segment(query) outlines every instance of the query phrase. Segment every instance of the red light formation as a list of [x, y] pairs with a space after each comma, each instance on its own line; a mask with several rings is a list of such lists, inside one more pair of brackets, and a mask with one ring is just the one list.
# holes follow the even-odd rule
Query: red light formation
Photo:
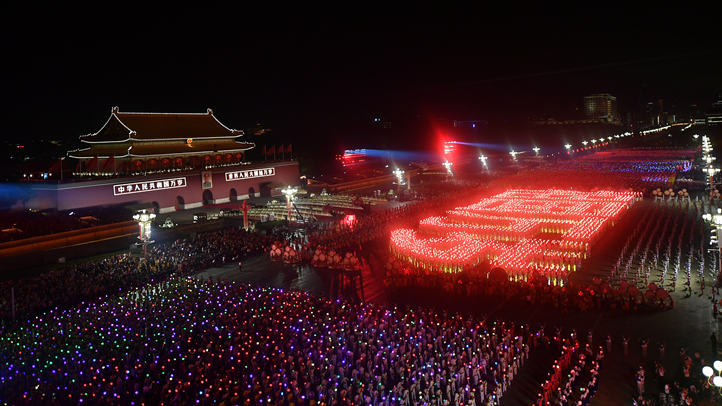
[[357, 222], [357, 217], [353, 214], [347, 214], [342, 221], [349, 229], [353, 229]]
[[335, 159], [339, 160], [344, 167], [350, 167], [357, 166], [363, 164], [367, 161], [367, 153], [363, 150], [346, 150], [343, 155], [338, 155]]
[[420, 221], [418, 231], [407, 229], [397, 229], [391, 232], [391, 248], [397, 256], [423, 268], [447, 272], [460, 272], [465, 268], [486, 261], [493, 267], [500, 267], [511, 272], [525, 273], [536, 270], [543, 273], [560, 271], [569, 272], [576, 270], [581, 262], [589, 253], [590, 246], [600, 234], [601, 230], [615, 219], [636, 200], [638, 193], [605, 191], [587, 192], [554, 189], [542, 190], [525, 190], [513, 189], [467, 206], [449, 210], [445, 216], [429, 217]]

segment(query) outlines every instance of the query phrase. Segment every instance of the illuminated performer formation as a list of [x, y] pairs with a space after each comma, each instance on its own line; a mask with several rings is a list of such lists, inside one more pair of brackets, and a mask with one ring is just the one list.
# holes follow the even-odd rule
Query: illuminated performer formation
[[581, 262], [589, 254], [590, 246], [598, 237], [602, 229], [609, 225], [639, 197], [639, 193], [606, 191], [584, 192], [557, 189], [539, 190], [512, 189], [492, 197], [482, 199], [477, 203], [447, 211], [445, 216], [429, 217], [420, 221], [418, 231], [403, 228], [391, 231], [391, 248], [395, 255], [421, 268], [444, 272], [457, 272], [486, 262], [492, 267], [499, 267], [510, 273], [525, 275], [534, 270], [544, 273], [575, 271]]

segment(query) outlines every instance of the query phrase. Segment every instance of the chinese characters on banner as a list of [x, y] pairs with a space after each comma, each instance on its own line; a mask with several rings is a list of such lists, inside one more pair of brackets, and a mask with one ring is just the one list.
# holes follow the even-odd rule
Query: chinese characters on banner
[[424, 268], [455, 272], [485, 262], [508, 271], [531, 271], [562, 270], [566, 272], [574, 271], [589, 252], [589, 247], [598, 238], [602, 231], [632, 205], [638, 196], [635, 192], [591, 191], [551, 190], [510, 190], [497, 195], [481, 199], [477, 203], [447, 211], [445, 215], [428, 217], [420, 221], [418, 230], [403, 228], [393, 230], [391, 234], [392, 249], [397, 256]]
[[239, 171], [227, 172], [225, 173], [225, 177], [226, 181], [233, 181], [246, 179], [251, 178], [264, 177], [271, 176], [275, 175], [275, 168], [264, 168], [260, 169], [255, 169]]
[[115, 196], [159, 190], [187, 187], [187, 182], [185, 177], [178, 178], [148, 181], [137, 182], [115, 185], [113, 187], [113, 191]]

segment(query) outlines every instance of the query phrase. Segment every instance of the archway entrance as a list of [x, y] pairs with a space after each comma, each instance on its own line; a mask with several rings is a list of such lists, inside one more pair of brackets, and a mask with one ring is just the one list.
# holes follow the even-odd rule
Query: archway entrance
[[237, 192], [235, 188], [231, 188], [229, 192], [229, 201], [233, 203], [238, 201], [238, 199]]
[[203, 191], [202, 198], [203, 205], [205, 206], [213, 204], [214, 201], [212, 193], [210, 190], [207, 189]]
[[160, 209], [159, 204], [157, 201], [154, 201], [151, 203], [153, 207], [153, 213], [158, 214], [160, 213]]
[[185, 205], [184, 198], [180, 195], [176, 197], [176, 204], [175, 206], [176, 210], [183, 210]]
[[250, 187], [248, 191], [249, 198], [255, 197], [255, 191], [254, 187]]
[[270, 182], [265, 182], [260, 184], [260, 196], [263, 197], [270, 197], [271, 195], [271, 191], [273, 184]]

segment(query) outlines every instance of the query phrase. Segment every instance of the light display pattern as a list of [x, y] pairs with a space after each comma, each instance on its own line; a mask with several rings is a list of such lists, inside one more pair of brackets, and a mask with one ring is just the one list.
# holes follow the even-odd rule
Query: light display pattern
[[[454, 374], [456, 364], [493, 374], [502, 374], [502, 359], [517, 359], [527, 345], [528, 329], [463, 317], [441, 317], [431, 312], [397, 309], [366, 303], [357, 304], [315, 297], [305, 292], [264, 287], [260, 288], [233, 282], [218, 283], [187, 278], [161, 282], [66, 309], [55, 309], [0, 333], [0, 401], [4, 405], [202, 405], [355, 404], [355, 394], [368, 395], [367, 387], [374, 388], [387, 405], [401, 404], [400, 395], [428, 375]], [[397, 386], [384, 374], [357, 374], [352, 372], [363, 366], [373, 370], [387, 366], [404, 372]], [[484, 397], [501, 396], [501, 386], [492, 382], [471, 388], [472, 397], [482, 388]], [[432, 343], [444, 343], [428, 351]], [[447, 364], [433, 361], [444, 358]]]
[[588, 192], [555, 189], [537, 190], [513, 189], [489, 198], [484, 198], [473, 204], [447, 211], [445, 216], [434, 216], [422, 219], [417, 230], [402, 228], [394, 230], [390, 234], [391, 248], [395, 255], [419, 267], [446, 272], [458, 272], [487, 260], [492, 267], [499, 267], [514, 273], [534, 271], [546, 272], [559, 271], [568, 272], [576, 270], [589, 253], [590, 246], [599, 236], [602, 230], [633, 204], [640, 194], [635, 192], [596, 191]]

